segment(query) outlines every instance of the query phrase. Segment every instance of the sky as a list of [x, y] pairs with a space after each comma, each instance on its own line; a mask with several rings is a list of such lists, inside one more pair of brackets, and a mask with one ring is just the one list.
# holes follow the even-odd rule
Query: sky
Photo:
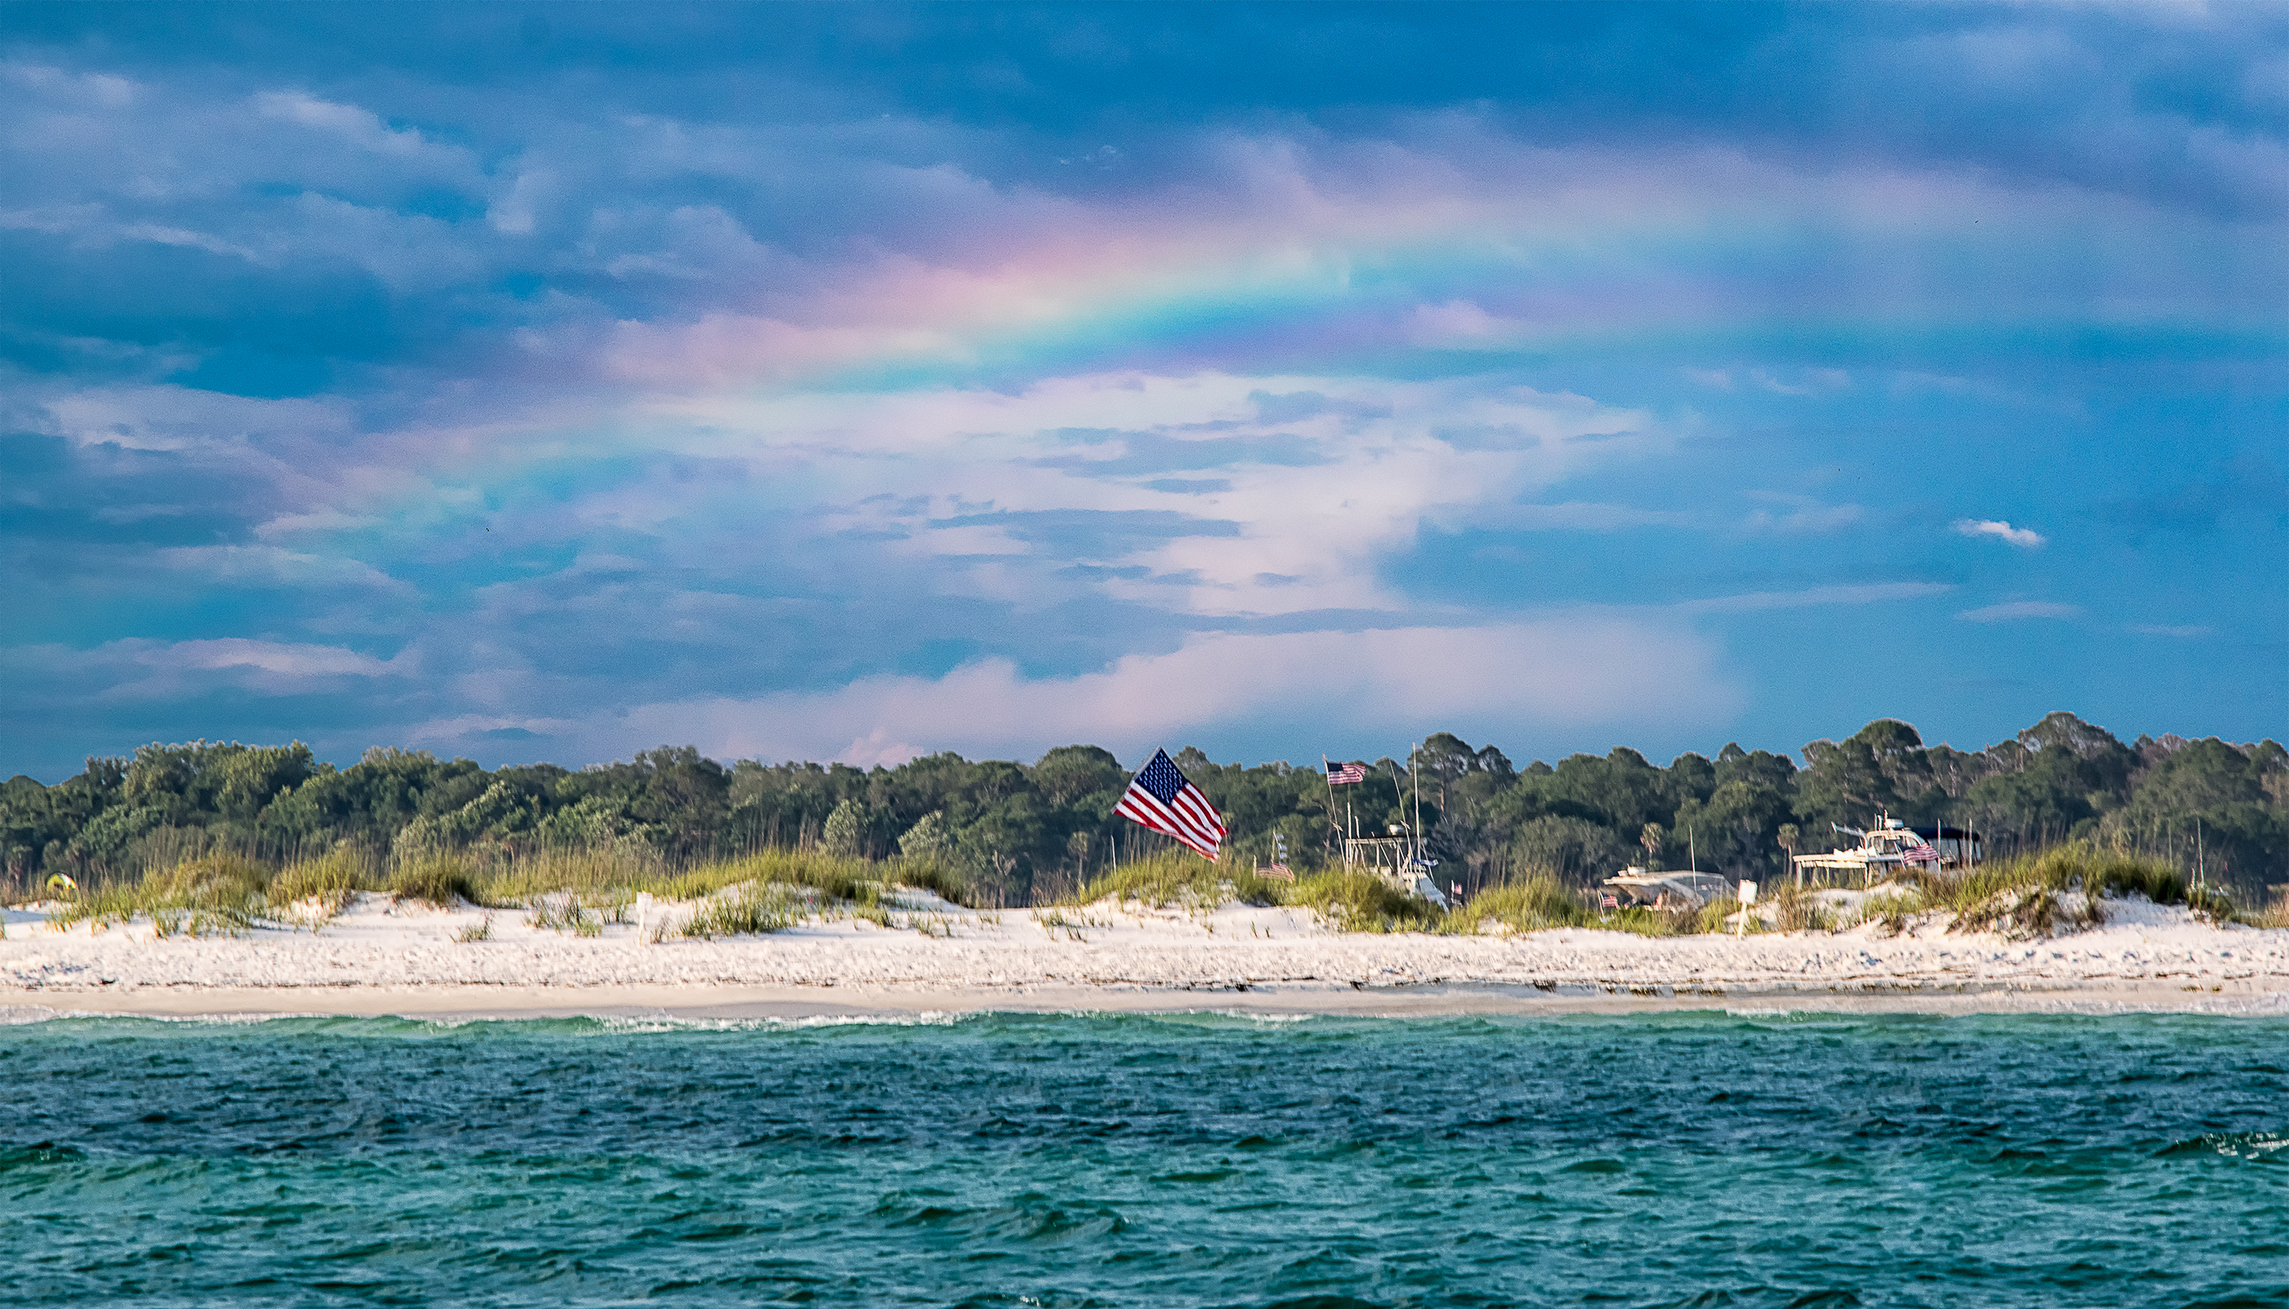
[[1442, 729], [1529, 760], [1628, 743], [1659, 759], [1728, 742], [1786, 751], [1887, 715], [1970, 749], [2066, 708], [2119, 732], [2256, 739], [2289, 729], [2289, 8], [2257, 5], [183, 5], [0, 5], [0, 770], [53, 780], [150, 741], [300, 739], [342, 764], [380, 743], [503, 763], [587, 764], [686, 742], [712, 756], [892, 763], [935, 750], [1027, 759], [1064, 742], [1101, 743], [1129, 762], [1186, 744], [1243, 763], [1393, 754]]

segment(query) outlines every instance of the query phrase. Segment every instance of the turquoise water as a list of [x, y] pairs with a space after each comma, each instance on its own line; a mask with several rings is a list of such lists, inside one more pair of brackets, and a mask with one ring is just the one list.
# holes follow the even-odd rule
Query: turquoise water
[[942, 1024], [646, 1029], [573, 1020], [438, 1026], [384, 1019], [201, 1024], [69, 1019], [0, 1029], [0, 1198], [6, 1241], [0, 1304], [481, 1304], [1356, 1305], [2289, 1305], [2289, 1063], [2289, 1023], [2193, 1018], [1734, 1017], [1719, 1014], [1511, 1021], [982, 1016]]

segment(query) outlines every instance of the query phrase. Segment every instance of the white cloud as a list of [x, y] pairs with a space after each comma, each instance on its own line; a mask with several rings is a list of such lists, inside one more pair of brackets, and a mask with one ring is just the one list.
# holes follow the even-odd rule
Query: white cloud
[[556, 191], [556, 179], [553, 172], [545, 168], [527, 168], [519, 171], [506, 192], [494, 200], [487, 212], [487, 219], [496, 230], [506, 235], [526, 236], [532, 234], [536, 226], [536, 211]]
[[1960, 612], [1955, 616], [1962, 620], [1981, 623], [1991, 623], [2033, 619], [2073, 619], [2084, 613], [2080, 606], [2065, 603], [2037, 601], [2017, 601], [1997, 604]]
[[354, 515], [332, 507], [327, 507], [304, 513], [284, 513], [257, 524], [252, 529], [256, 536], [267, 540], [280, 537], [354, 532], [378, 527], [384, 520], [374, 515]]
[[[1085, 583], [1118, 600], [1202, 615], [1278, 614], [1328, 608], [1402, 610], [1407, 604], [1375, 574], [1378, 556], [1411, 543], [1424, 526], [1504, 525], [1601, 528], [1670, 519], [1657, 512], [1598, 506], [1518, 506], [1515, 501], [1576, 471], [1646, 454], [1662, 441], [1650, 416], [1576, 397], [1466, 379], [1425, 383], [1337, 377], [1166, 376], [1125, 372], [1051, 378], [1014, 394], [966, 388], [878, 395], [702, 396], [657, 400], [628, 421], [693, 455], [749, 463], [758, 482], [805, 485], [828, 529], [905, 538], [894, 554], [967, 557], [998, 571], [948, 579], [940, 589], [1058, 599], [1084, 584], [1057, 572], [1075, 562], [1127, 572]], [[689, 490], [662, 487], [656, 510], [663, 520], [681, 511]], [[1160, 526], [1123, 536], [1113, 515], [1142, 515]], [[618, 520], [633, 526], [648, 509], [630, 502]], [[1029, 544], [1022, 515], [1067, 525], [1037, 526]], [[1106, 532], [1091, 537], [1090, 515], [1105, 515]]]
[[1397, 737], [1447, 727], [1514, 738], [1534, 730], [1597, 724], [1714, 724], [1726, 720], [1741, 704], [1741, 691], [1719, 671], [1709, 642], [1670, 623], [1605, 611], [1497, 625], [1272, 634], [1202, 633], [1170, 653], [1128, 656], [1099, 671], [1070, 677], [1026, 678], [1008, 660], [983, 660], [938, 677], [872, 677], [830, 691], [656, 704], [589, 726], [583, 734], [605, 758], [661, 740], [693, 741], [714, 757], [834, 758], [852, 762], [893, 762], [932, 750], [1021, 758], [1074, 741], [1098, 742], [1127, 759], [1232, 725], [1328, 723], [1341, 732], [1378, 731]]
[[402, 739], [412, 744], [448, 743], [461, 742], [488, 732], [511, 731], [530, 732], [537, 736], [551, 736], [578, 725], [571, 720], [534, 717], [509, 717], [467, 714], [419, 724], [405, 730]]
[[1804, 535], [1828, 533], [1857, 525], [1867, 517], [1867, 511], [1858, 504], [1823, 505], [1806, 503], [1779, 513], [1761, 508], [1753, 512], [1743, 524], [1750, 532], [1768, 532], [1786, 535]]
[[104, 507], [95, 511], [92, 517], [98, 521], [115, 525], [123, 525], [160, 518], [184, 516], [194, 512], [193, 506], [150, 503]]
[[88, 687], [94, 700], [111, 702], [179, 700], [230, 686], [265, 695], [301, 694], [340, 689], [347, 679], [411, 678], [420, 675], [422, 659], [411, 646], [386, 660], [342, 646], [248, 638], [218, 638], [168, 642], [128, 637], [87, 649], [48, 645], [0, 649], [0, 662], [51, 677], [62, 675]]
[[1521, 320], [1491, 314], [1473, 302], [1458, 300], [1436, 305], [1419, 305], [1405, 322], [1404, 337], [1413, 344], [1433, 349], [1501, 351], [1514, 348], [1526, 340], [1532, 326]]
[[166, 568], [202, 574], [215, 582], [246, 585], [309, 586], [346, 585], [409, 593], [412, 587], [358, 560], [294, 552], [275, 546], [218, 545], [162, 548], [153, 557]]
[[125, 386], [84, 389], [44, 400], [49, 429], [81, 446], [113, 445], [132, 450], [248, 454], [248, 443], [315, 436], [339, 437], [350, 428], [346, 404], [334, 400], [259, 399], [173, 386]]
[[1991, 537], [2022, 548], [2038, 548], [2046, 543], [2046, 537], [2030, 529], [2015, 527], [2008, 521], [1960, 519], [1951, 524], [1954, 531], [1970, 537]]
[[294, 123], [331, 135], [377, 154], [413, 158], [435, 151], [455, 165], [464, 161], [460, 151], [432, 146], [417, 129], [391, 129], [373, 112], [357, 106], [322, 100], [298, 91], [261, 93], [252, 100], [259, 115]]
[[0, 65], [0, 79], [27, 91], [42, 94], [60, 103], [86, 108], [119, 109], [132, 105], [140, 88], [137, 84], [125, 78], [109, 74], [76, 74], [51, 66], [12, 61]]
[[134, 653], [135, 661], [144, 665], [205, 670], [248, 668], [295, 678], [331, 676], [375, 677], [408, 672], [391, 663], [338, 646], [284, 643], [238, 638], [221, 638], [150, 646]]
[[1850, 374], [1843, 370], [1820, 368], [1799, 370], [1797, 383], [1786, 383], [1768, 369], [1751, 369], [1750, 377], [1759, 387], [1772, 393], [1794, 397], [1805, 397], [1828, 391], [1848, 389], [1851, 384]]
[[1691, 523], [1692, 515], [1679, 511], [1641, 509], [1630, 506], [1577, 501], [1554, 504], [1525, 504], [1485, 516], [1480, 520], [1490, 525], [1507, 526], [1530, 530], [1618, 531], [1633, 527], [1658, 525], [1671, 526]]
[[1917, 598], [1944, 593], [1953, 589], [1949, 584], [1917, 582], [1882, 583], [1824, 586], [1784, 592], [1758, 592], [1688, 601], [1673, 607], [1679, 611], [1687, 613], [1724, 613], [1761, 611], [1835, 605], [1856, 605]]
[[257, 263], [262, 262], [261, 256], [253, 249], [212, 235], [183, 228], [151, 223], [128, 223], [114, 226], [109, 231], [118, 240], [200, 249], [210, 253]]

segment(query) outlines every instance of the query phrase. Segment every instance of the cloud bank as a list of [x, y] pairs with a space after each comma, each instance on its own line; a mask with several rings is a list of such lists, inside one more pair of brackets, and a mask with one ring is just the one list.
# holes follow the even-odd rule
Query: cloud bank
[[[1420, 9], [1238, 21], [1183, 6], [1072, 13], [777, 11], [769, 32], [720, 7], [566, 11], [537, 47], [503, 11], [281, 11], [192, 32], [157, 7], [30, 12], [0, 45], [0, 565], [18, 693], [0, 712], [23, 767], [47, 774], [157, 737], [305, 735], [338, 758], [379, 740], [605, 759], [684, 734], [722, 749], [874, 757], [941, 748], [1029, 753], [1069, 739], [1195, 737], [1243, 757], [1373, 752], [1457, 723], [1522, 734], [1517, 750], [1709, 747], [1716, 732], [1779, 748], [1887, 713], [1976, 739], [2065, 704], [2125, 724], [2154, 712], [2128, 687], [2184, 686], [2172, 719], [2257, 736], [2284, 705], [2256, 654], [2289, 637], [2271, 595], [2289, 521], [2278, 509], [2289, 106], [2276, 87], [2284, 20], [2269, 10], [1582, 10]], [[2196, 614], [2226, 640], [2061, 661], [2038, 623], [2099, 609]], [[1958, 614], [1960, 650], [1895, 642]], [[1179, 679], [1196, 685], [1189, 711], [1145, 708]]]

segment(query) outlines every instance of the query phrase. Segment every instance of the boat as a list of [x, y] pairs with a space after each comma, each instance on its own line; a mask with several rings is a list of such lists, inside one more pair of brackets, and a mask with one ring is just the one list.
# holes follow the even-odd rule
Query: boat
[[1846, 850], [1792, 856], [1797, 873], [1857, 875], [1868, 885], [1900, 871], [1933, 871], [1976, 864], [1980, 857], [1980, 841], [1970, 830], [1943, 826], [1917, 828], [1883, 815], [1875, 828], [1866, 830], [1831, 824], [1836, 833], [1858, 838], [1859, 844]]
[[1398, 824], [1390, 824], [1388, 837], [1348, 837], [1343, 838], [1342, 855], [1346, 869], [1371, 873], [1403, 894], [1418, 897], [1441, 909], [1451, 908], [1449, 896], [1438, 887], [1433, 875], [1438, 860], [1430, 858], [1413, 832]]
[[1693, 871], [1653, 872], [1633, 864], [1603, 882], [1612, 903], [1602, 906], [1609, 908], [1643, 907], [1658, 910], [1696, 910], [1733, 892], [1733, 884], [1722, 875]]

